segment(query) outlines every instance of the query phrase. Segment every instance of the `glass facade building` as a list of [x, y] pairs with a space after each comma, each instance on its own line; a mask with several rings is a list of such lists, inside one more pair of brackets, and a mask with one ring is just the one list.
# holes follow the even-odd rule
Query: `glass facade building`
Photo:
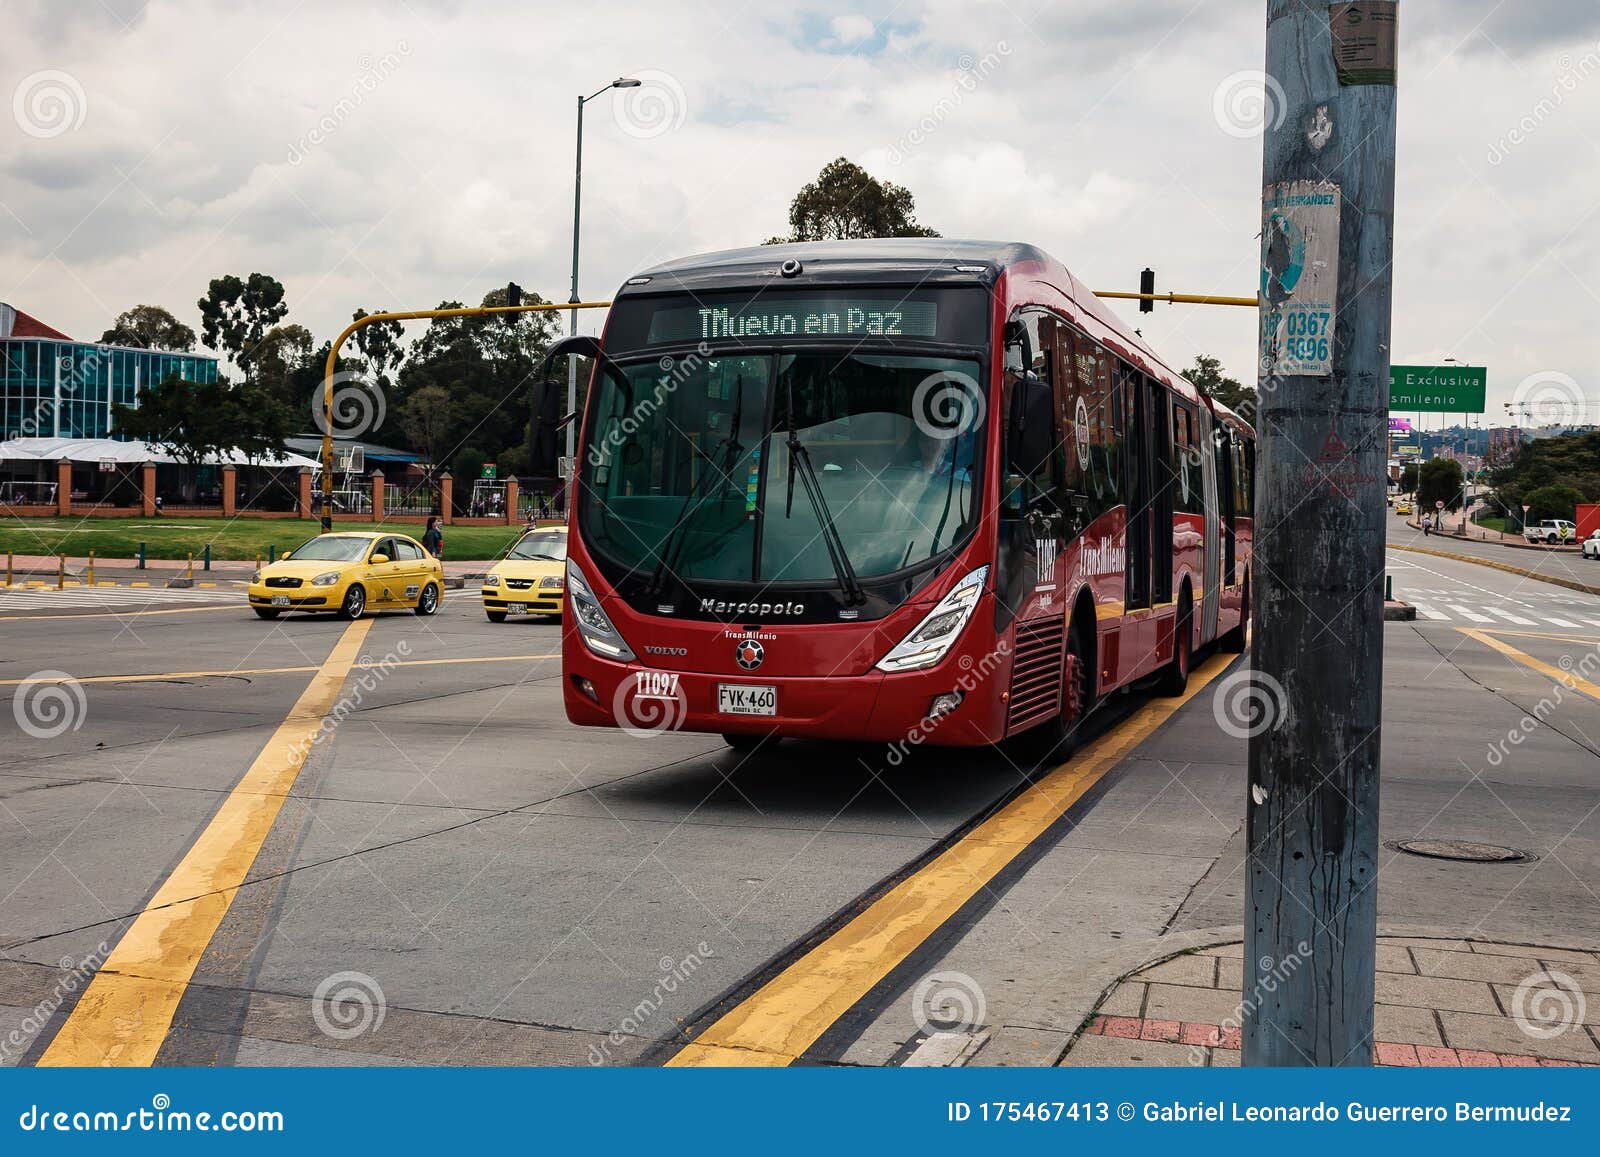
[[173, 374], [202, 383], [217, 381], [218, 361], [209, 356], [30, 337], [0, 338], [0, 441], [17, 437], [117, 438], [111, 415], [112, 403], [134, 405], [143, 390]]

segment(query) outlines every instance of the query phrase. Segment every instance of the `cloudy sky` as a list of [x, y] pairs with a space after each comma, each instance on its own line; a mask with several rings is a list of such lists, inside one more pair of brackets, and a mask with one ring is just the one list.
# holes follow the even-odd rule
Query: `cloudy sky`
[[[835, 155], [913, 190], [920, 220], [947, 235], [1034, 241], [1096, 288], [1132, 288], [1148, 263], [1165, 291], [1254, 293], [1261, 176], [1259, 124], [1265, 5], [1259, 0], [903, 0], [899, 3], [477, 3], [421, 0], [256, 2], [0, 2], [0, 83], [12, 97], [10, 118], [0, 120], [0, 297], [77, 336], [96, 338], [117, 311], [139, 302], [163, 304], [198, 329], [195, 301], [220, 273], [270, 272], [286, 284], [292, 319], [329, 338], [357, 307], [427, 307], [447, 298], [473, 300], [511, 278], [558, 301], [568, 294], [575, 97], [626, 73], [648, 83], [599, 97], [586, 112], [582, 291], [604, 297], [630, 272], [671, 256], [753, 243], [784, 229], [789, 197]], [[1600, 14], [1594, 0], [1404, 0], [1395, 317], [1396, 361], [1461, 360], [1490, 367], [1491, 418], [1530, 375], [1566, 375], [1581, 384], [1600, 418]], [[1243, 377], [1254, 363], [1253, 312], [1163, 305], [1140, 321], [1149, 340], [1175, 364], [1209, 351]]]

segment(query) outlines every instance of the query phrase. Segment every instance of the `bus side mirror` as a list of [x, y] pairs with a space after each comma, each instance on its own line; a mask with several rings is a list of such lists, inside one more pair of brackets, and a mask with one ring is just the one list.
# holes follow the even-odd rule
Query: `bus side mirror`
[[544, 381], [549, 381], [557, 364], [571, 356], [576, 356], [594, 359], [600, 354], [600, 340], [592, 335], [573, 335], [556, 342], [548, 348], [539, 369], [537, 377]]
[[1050, 386], [1036, 375], [1026, 372], [1015, 380], [1011, 394], [1009, 420], [1008, 473], [1030, 477], [1037, 475], [1048, 463], [1054, 441], [1054, 400]]
[[533, 402], [529, 436], [530, 472], [536, 476], [553, 477], [558, 466], [557, 433], [563, 424], [561, 411], [562, 401], [562, 383], [550, 380], [537, 382], [533, 388]]

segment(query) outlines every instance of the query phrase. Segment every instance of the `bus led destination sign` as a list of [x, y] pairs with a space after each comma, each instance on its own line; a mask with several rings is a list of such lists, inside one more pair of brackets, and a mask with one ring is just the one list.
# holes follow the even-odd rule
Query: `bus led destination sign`
[[651, 344], [678, 341], [753, 341], [784, 337], [895, 337], [934, 338], [938, 336], [938, 311], [935, 302], [884, 298], [771, 299], [750, 301], [727, 306], [699, 305], [658, 310], [651, 320], [648, 339]]

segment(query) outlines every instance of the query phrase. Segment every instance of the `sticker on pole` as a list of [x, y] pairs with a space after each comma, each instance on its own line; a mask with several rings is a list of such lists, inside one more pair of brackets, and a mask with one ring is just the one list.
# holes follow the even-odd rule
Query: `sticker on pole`
[[1297, 181], [1269, 186], [1263, 196], [1260, 365], [1263, 376], [1328, 376], [1332, 374], [1339, 256], [1340, 190], [1331, 182]]

